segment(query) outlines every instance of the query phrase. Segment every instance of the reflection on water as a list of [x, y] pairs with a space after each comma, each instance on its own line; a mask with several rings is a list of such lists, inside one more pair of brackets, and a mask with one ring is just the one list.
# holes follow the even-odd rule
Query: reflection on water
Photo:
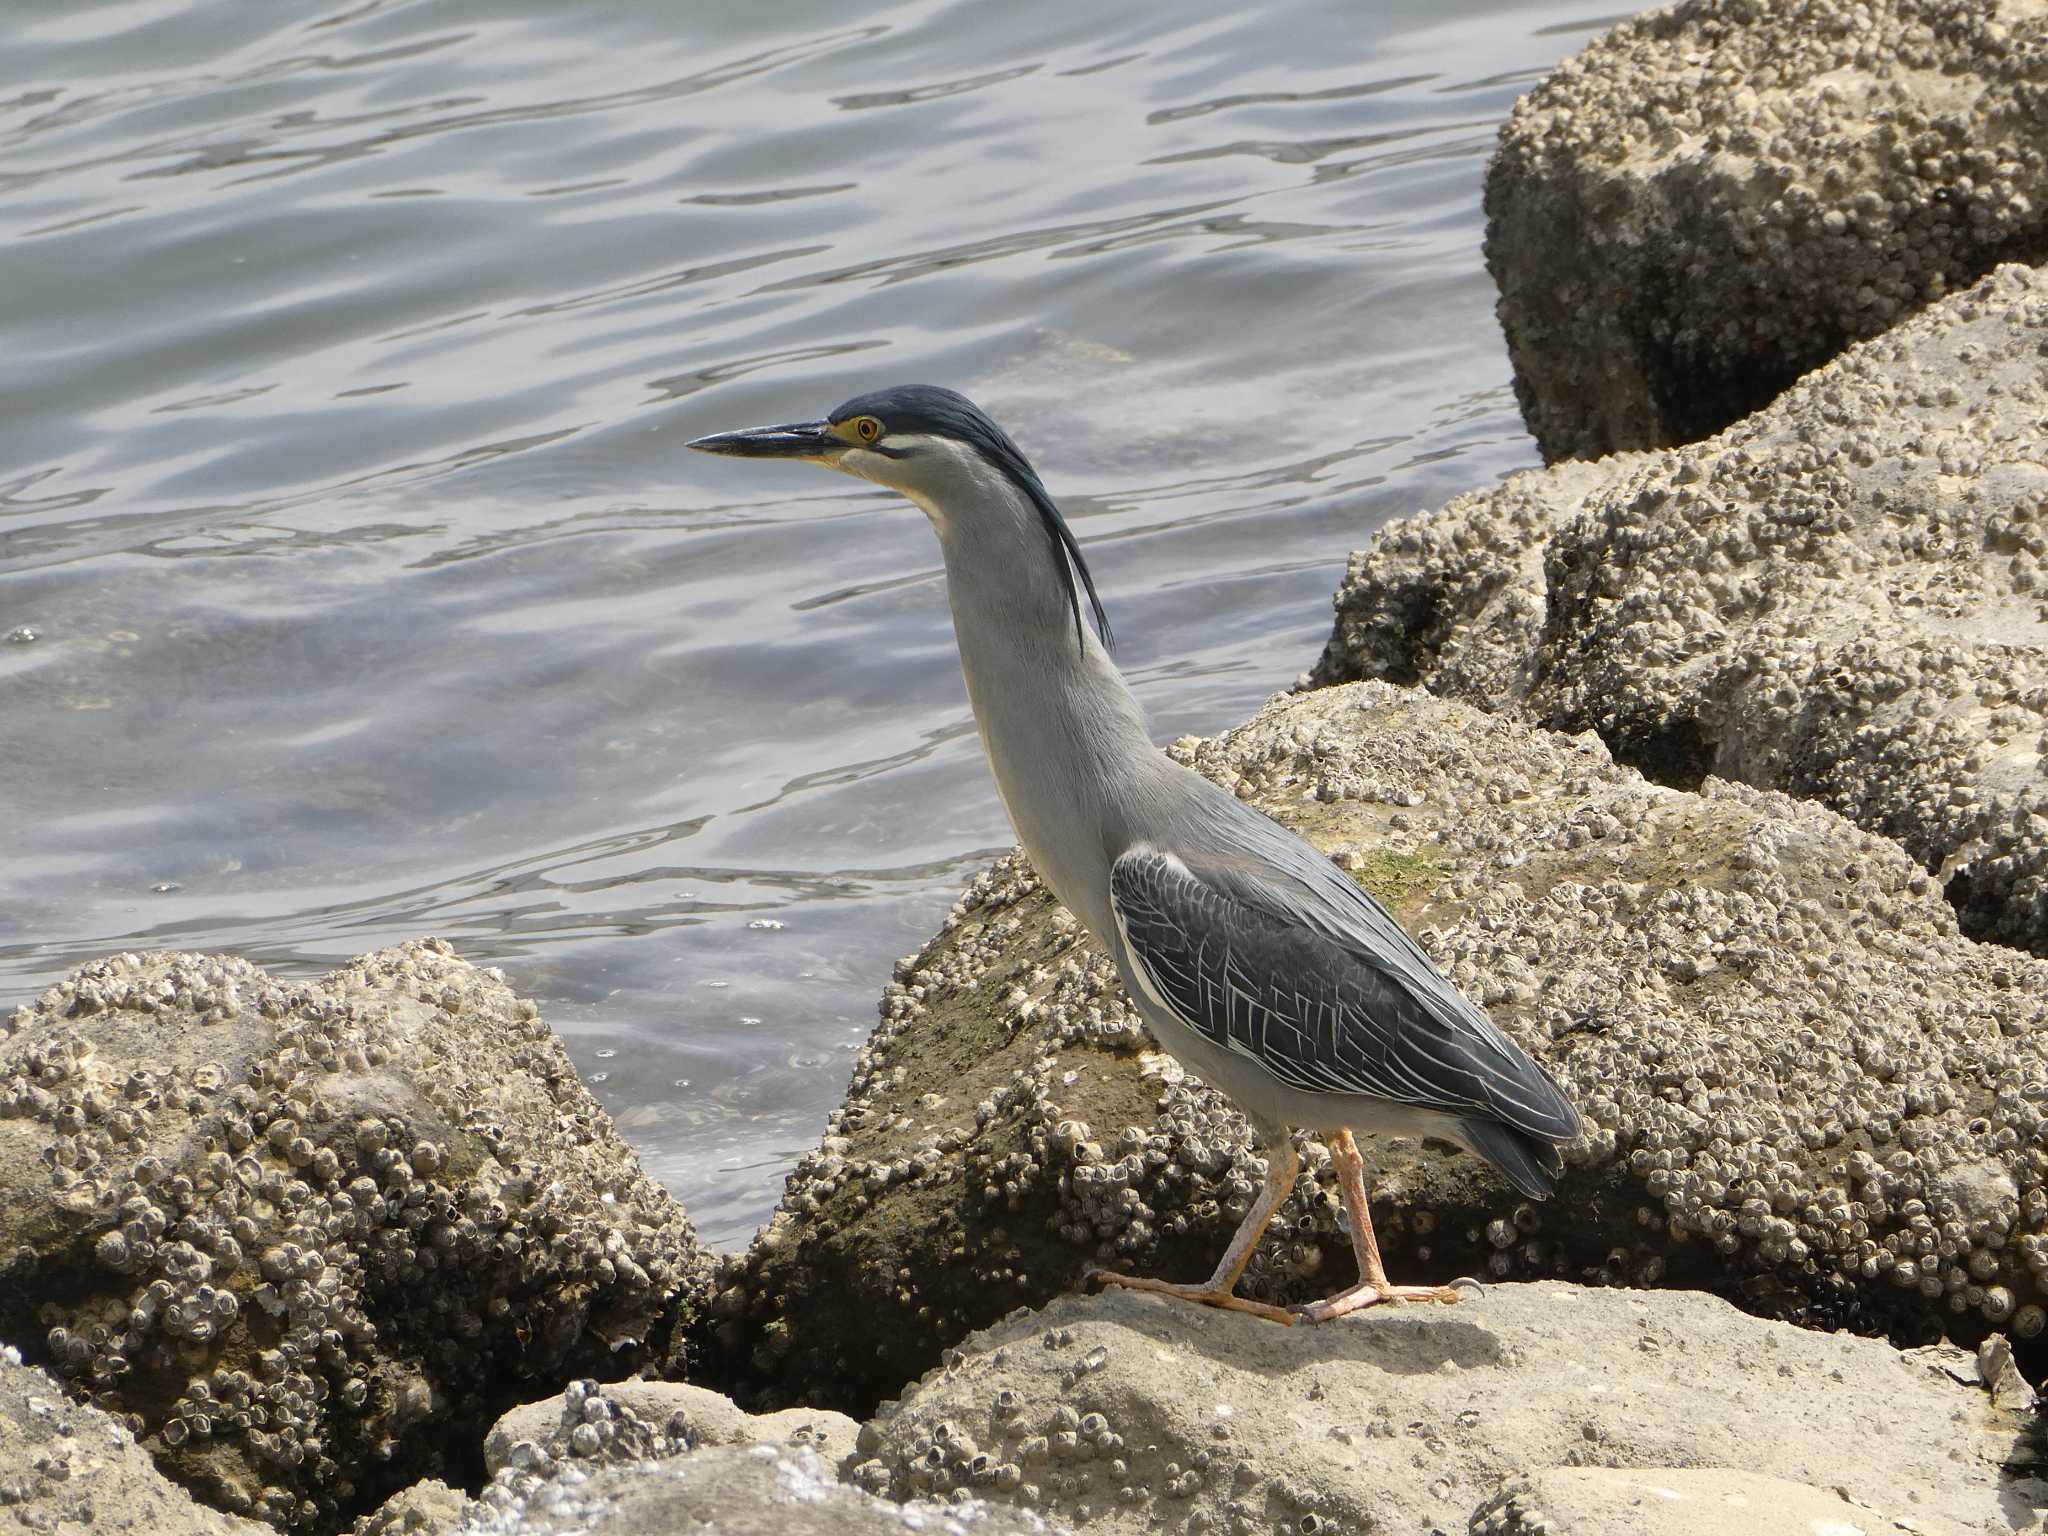
[[116, 947], [233, 948], [282, 971], [315, 972], [366, 948], [433, 931], [537, 997], [620, 1122], [715, 1242], [743, 1242], [838, 1094], [893, 960], [926, 937], [971, 869], [1009, 841], [965, 709], [931, 536], [914, 511], [852, 484], [686, 456], [690, 435], [814, 413], [877, 384], [927, 379], [968, 389], [1015, 431], [1088, 541], [1132, 673], [1163, 737], [1230, 724], [1313, 659], [1345, 553], [1378, 523], [1528, 463], [1479, 257], [1478, 183], [1495, 124], [1519, 90], [1603, 23], [1560, 8], [1492, 0], [1340, 6], [898, 4], [848, 27], [842, 7], [371, 0], [330, 11], [16, 0], [0, 119], [0, 290], [9, 297], [0, 402], [0, 1001], [19, 1002], [83, 959]]

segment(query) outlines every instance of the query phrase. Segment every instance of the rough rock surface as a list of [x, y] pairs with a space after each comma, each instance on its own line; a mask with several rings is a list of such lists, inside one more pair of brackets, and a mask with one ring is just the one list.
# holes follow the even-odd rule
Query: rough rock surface
[[1667, 445], [1702, 438], [1764, 404], [1799, 375], [2003, 262], [2048, 259], [2048, 8], [2032, 0], [1807, 0], [1692, 0], [1616, 26], [1516, 104], [1488, 173], [1486, 247], [1525, 417], [1547, 460]]
[[439, 1468], [445, 1452], [515, 1402], [596, 1367], [613, 1373], [649, 1356], [699, 1303], [710, 1265], [677, 1205], [647, 1178], [530, 1004], [430, 940], [370, 955], [313, 984], [277, 983], [244, 961], [187, 955], [123, 955], [85, 967], [0, 1028], [0, 1331], [128, 1423], [165, 1470], [214, 1505], [286, 1525], [330, 1526], [392, 1487]]
[[610, 1466], [580, 1480], [550, 1480], [518, 1506], [472, 1517], [460, 1530], [473, 1536], [665, 1536], [701, 1532], [724, 1536], [1057, 1536], [1063, 1534], [1033, 1513], [980, 1500], [938, 1505], [920, 1501], [898, 1504], [837, 1482], [831, 1464], [804, 1447], [752, 1445], [709, 1449], [648, 1464]]
[[1895, 1530], [1920, 1528], [1896, 1524], [1851, 1501], [1837, 1486], [1817, 1487], [1735, 1468], [1620, 1468], [1568, 1465], [1505, 1480], [1505, 1486], [1475, 1512], [1470, 1523], [1471, 1536], [1635, 1536], [1653, 1529], [1657, 1536], [1879, 1536], [1886, 1525]]
[[1519, 474], [1383, 527], [1365, 548], [1353, 552], [1333, 602], [1336, 614], [1332, 635], [1307, 682], [1317, 686], [1373, 679], [1426, 687], [1433, 693], [1495, 710], [1521, 705], [1531, 690], [1548, 619], [1545, 565], [1549, 550], [1583, 511], [1657, 473], [1670, 474], [1689, 453], [1712, 450], [1712, 443], [1676, 454], [1620, 453], [1592, 462], [1569, 461]]
[[[1589, 1483], [1559, 1468], [1730, 1468], [1799, 1484], [1817, 1504], [1831, 1497], [1854, 1507], [1868, 1536], [1904, 1529], [1939, 1536], [2040, 1529], [2048, 1488], [2036, 1475], [2031, 1417], [2003, 1413], [1930, 1361], [1875, 1340], [1809, 1332], [1753, 1318], [1701, 1293], [1625, 1291], [1542, 1284], [1499, 1286], [1454, 1308], [1418, 1306], [1371, 1312], [1325, 1328], [1290, 1328], [1129, 1292], [1060, 1299], [1040, 1313], [1020, 1312], [977, 1334], [866, 1428], [853, 1482], [900, 1495], [934, 1496], [954, 1489], [1039, 1510], [1087, 1536], [1151, 1532], [1457, 1532], [1486, 1531], [1522, 1488]], [[1639, 1511], [1633, 1532], [1683, 1530]], [[1786, 1528], [1758, 1521], [1730, 1529], [1757, 1536]], [[1586, 1528], [1550, 1523], [1556, 1536]]]
[[[1187, 748], [1199, 768], [1311, 838], [1384, 899], [1460, 985], [1564, 1081], [1589, 1120], [1556, 1201], [1526, 1204], [1477, 1159], [1398, 1142], [1364, 1147], [1375, 1176], [1375, 1223], [1397, 1279], [1543, 1277], [1717, 1285], [1758, 1311], [1911, 1337], [2008, 1325], [2024, 1342], [2041, 1334], [2048, 1247], [2048, 963], [1962, 939], [1936, 885], [1897, 849], [1811, 804], [1716, 781], [1697, 794], [1658, 787], [1613, 764], [1595, 736], [1567, 738], [1381, 683], [1280, 698], [1225, 740]], [[746, 1403], [822, 1402], [862, 1414], [976, 1326], [1069, 1289], [1098, 1262], [1178, 1279], [1205, 1275], [1259, 1186], [1261, 1165], [1230, 1105], [1151, 1051], [1108, 966], [1013, 856], [977, 880], [936, 939], [901, 969], [823, 1145], [793, 1172], [778, 1211], [747, 1255], [721, 1272], [706, 1374]], [[1327, 1293], [1353, 1278], [1327, 1153], [1307, 1142], [1305, 1175], [1254, 1257], [1244, 1292], [1281, 1301]]]
[[38, 1368], [23, 1365], [18, 1350], [0, 1346], [0, 1532], [32, 1531], [42, 1536], [81, 1536], [87, 1532], [134, 1532], [141, 1536], [267, 1536], [267, 1526], [206, 1508], [157, 1470], [122, 1422], [96, 1409], [72, 1402], [58, 1384]]
[[472, 1500], [438, 1479], [430, 1478], [403, 1488], [372, 1513], [359, 1518], [352, 1528], [352, 1536], [432, 1536], [455, 1529], [465, 1522], [472, 1510]]
[[[723, 1445], [758, 1444], [806, 1446], [836, 1464], [852, 1451], [859, 1426], [843, 1414], [821, 1409], [787, 1409], [763, 1415], [749, 1415], [723, 1395], [699, 1386], [678, 1382], [627, 1380], [595, 1389], [622, 1414], [631, 1414], [690, 1449]], [[541, 1444], [560, 1427], [568, 1401], [564, 1394], [513, 1409], [494, 1425], [484, 1441], [485, 1468], [495, 1475], [512, 1461], [515, 1448], [524, 1443]], [[577, 1388], [587, 1398], [591, 1388]]]
[[1491, 707], [1517, 706], [1559, 730], [1597, 729], [1618, 757], [1669, 783], [1693, 783], [1706, 772], [1812, 798], [1897, 841], [1947, 883], [1967, 933], [2048, 953], [2048, 352], [2048, 273], [2010, 266], [1803, 380], [1766, 410], [1702, 444], [1525, 474], [1389, 528], [1351, 561], [1318, 681], [1380, 676]]
[[745, 1443], [762, 1431], [739, 1423], [745, 1416], [688, 1388], [680, 1394], [658, 1383], [624, 1382], [606, 1386], [579, 1380], [556, 1399], [521, 1410], [512, 1444], [500, 1443], [494, 1476], [479, 1497], [451, 1511], [442, 1503], [425, 1509], [402, 1496], [356, 1526], [356, 1536], [458, 1536], [601, 1536], [665, 1536], [678, 1531], [715, 1531], [723, 1536], [874, 1536], [911, 1531], [964, 1536], [1059, 1536], [1036, 1515], [961, 1498], [943, 1506], [917, 1501], [899, 1505], [839, 1483], [833, 1465], [850, 1451], [850, 1438], [829, 1461], [818, 1443], [702, 1445], [701, 1434], [722, 1424]]

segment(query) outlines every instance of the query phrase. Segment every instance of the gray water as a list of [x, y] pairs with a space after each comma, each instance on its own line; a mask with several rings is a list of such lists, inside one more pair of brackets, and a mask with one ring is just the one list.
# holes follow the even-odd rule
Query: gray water
[[1159, 738], [1229, 726], [1314, 660], [1346, 553], [1382, 523], [1530, 463], [1480, 257], [1479, 183], [1496, 126], [1516, 95], [1610, 20], [1554, 4], [1420, 0], [1365, 4], [777, 4], [8, 0], [0, 56], [0, 1006], [25, 1000], [86, 958], [121, 948], [229, 949], [296, 976], [409, 936], [437, 933], [535, 998], [645, 1159], [719, 1245], [743, 1243], [837, 1099], [894, 960], [927, 937], [969, 873], [1010, 841], [967, 715], [931, 533], [910, 507], [813, 469], [709, 461], [680, 449], [698, 433], [813, 414], [880, 383], [934, 380], [972, 392], [1032, 454], [1086, 545]]

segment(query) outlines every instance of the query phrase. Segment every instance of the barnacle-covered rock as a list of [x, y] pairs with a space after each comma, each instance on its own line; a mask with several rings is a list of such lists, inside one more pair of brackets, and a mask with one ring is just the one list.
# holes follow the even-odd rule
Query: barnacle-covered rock
[[1071, 1536], [1032, 1512], [973, 1498], [938, 1504], [927, 1501], [896, 1502], [839, 1482], [831, 1464], [810, 1448], [756, 1444], [706, 1449], [658, 1461], [607, 1466], [579, 1476], [545, 1479], [515, 1505], [476, 1513], [447, 1536], [677, 1536], [681, 1533], [715, 1532], [717, 1536]]
[[[2048, 1243], [2048, 963], [1962, 939], [1936, 885], [1903, 852], [1812, 804], [1715, 781], [1696, 794], [1660, 787], [1615, 764], [1592, 734], [1571, 738], [1376, 682], [1278, 700], [1224, 740], [1177, 747], [1203, 771], [1304, 834], [1386, 901], [1458, 984], [1557, 1074], [1587, 1116], [1557, 1200], [1527, 1203], [1478, 1159], [1424, 1145], [1366, 1142], [1381, 1246], [1400, 1279], [1562, 1277], [1610, 1283], [1707, 1283], [1762, 1312], [1908, 1337], [2041, 1332]], [[976, 880], [937, 938], [901, 968], [823, 1144], [792, 1173], [779, 1209], [745, 1257], [725, 1267], [710, 1312], [707, 1373], [749, 1405], [811, 1400], [862, 1414], [974, 1328], [1075, 1287], [1093, 1264], [1185, 1279], [1205, 1276], [1261, 1184], [1259, 1157], [1230, 1102], [1151, 1050], [1107, 963], [1013, 855]], [[1349, 1283], [1353, 1268], [1327, 1152], [1305, 1141], [1305, 1174], [1255, 1254], [1242, 1291], [1265, 1300], [1301, 1301]]]
[[[1982, 1390], [1960, 1380], [1970, 1357], [1953, 1347], [1905, 1355], [1882, 1341], [1818, 1334], [1746, 1316], [1711, 1296], [1539, 1284], [1498, 1286], [1455, 1307], [1393, 1307], [1322, 1328], [1292, 1328], [1125, 1291], [1061, 1299], [976, 1333], [864, 1429], [853, 1481], [902, 1498], [967, 1495], [1035, 1510], [1083, 1535], [1472, 1531], [1477, 1536], [1638, 1532], [1737, 1533], [1916, 1531], [1949, 1535], [2037, 1527], [2048, 1484], [2035, 1477], [2027, 1416], [1996, 1410]], [[1722, 1521], [1687, 1519], [1717, 1480], [1708, 1473], [1601, 1474], [1611, 1468], [1719, 1469], [1755, 1502], [1725, 1507]], [[1563, 1520], [1603, 1509], [1613, 1523]], [[1537, 1500], [1556, 1494], [1555, 1523]]]
[[544, 1447], [551, 1436], [573, 1432], [572, 1408], [592, 1418], [590, 1404], [601, 1397], [606, 1424], [635, 1422], [655, 1427], [669, 1444], [692, 1450], [731, 1444], [770, 1444], [808, 1447], [835, 1464], [852, 1451], [857, 1425], [844, 1415], [829, 1410], [792, 1408], [758, 1416], [746, 1413], [724, 1395], [690, 1383], [658, 1380], [626, 1380], [600, 1386], [576, 1382], [562, 1395], [521, 1405], [504, 1415], [485, 1436], [484, 1457], [487, 1470], [496, 1475], [522, 1457], [522, 1447]]
[[12, 1346], [0, 1346], [0, 1531], [45, 1533], [134, 1532], [141, 1536], [267, 1536], [267, 1526], [205, 1507], [157, 1470], [122, 1420], [69, 1399], [60, 1385], [40, 1369], [25, 1364]]
[[451, 1508], [442, 1500], [429, 1509], [403, 1493], [357, 1524], [355, 1536], [657, 1536], [714, 1530], [721, 1536], [889, 1536], [905, 1532], [948, 1532], [963, 1536], [1060, 1536], [1036, 1515], [962, 1497], [940, 1505], [922, 1501], [894, 1502], [840, 1483], [835, 1469], [852, 1451], [854, 1425], [831, 1414], [752, 1420], [717, 1395], [676, 1383], [626, 1381], [603, 1386], [588, 1380], [573, 1382], [556, 1398], [517, 1410], [493, 1433], [493, 1477], [477, 1497]]
[[211, 1504], [290, 1527], [328, 1528], [393, 1487], [456, 1459], [507, 1406], [595, 1368], [614, 1375], [651, 1356], [700, 1301], [709, 1265], [680, 1208], [644, 1174], [531, 1005], [433, 940], [378, 952], [311, 984], [277, 982], [243, 960], [179, 954], [121, 955], [83, 967], [5, 1024], [0, 1046], [0, 1335], [49, 1365], [79, 1394], [127, 1420], [161, 1466]]
[[443, 1536], [462, 1527], [477, 1508], [467, 1496], [438, 1479], [431, 1478], [404, 1487], [373, 1511], [359, 1518], [351, 1528], [351, 1536]]
[[1616, 26], [1517, 103], [1487, 174], [1487, 251], [1525, 418], [1547, 460], [1693, 441], [1760, 407], [1798, 376], [2004, 262], [2048, 260], [2048, 14], [2033, 0], [1907, 0], [1690, 0]]
[[1769, 408], [1701, 444], [1528, 473], [1387, 528], [1351, 561], [1317, 680], [1384, 677], [1492, 708], [1517, 707], [1558, 730], [1596, 729], [1618, 757], [1669, 783], [1690, 784], [1709, 773], [1817, 799], [1865, 828], [1893, 837], [1947, 885], [1966, 932], [2048, 954], [2048, 365], [2048, 273], [2009, 266], [1802, 380]]

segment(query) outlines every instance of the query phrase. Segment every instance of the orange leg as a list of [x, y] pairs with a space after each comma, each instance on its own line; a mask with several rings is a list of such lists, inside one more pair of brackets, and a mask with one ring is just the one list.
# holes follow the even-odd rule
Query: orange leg
[[1460, 1297], [1454, 1287], [1396, 1286], [1387, 1283], [1372, 1225], [1363, 1174], [1363, 1159], [1349, 1130], [1339, 1130], [1329, 1143], [1339, 1177], [1341, 1195], [1350, 1217], [1352, 1240], [1360, 1278], [1357, 1284], [1330, 1297], [1295, 1309], [1296, 1315], [1309, 1323], [1324, 1323], [1370, 1306], [1395, 1301], [1426, 1301], [1453, 1305]]
[[1205, 1305], [1246, 1312], [1283, 1324], [1293, 1324], [1296, 1315], [1287, 1309], [1236, 1297], [1233, 1292], [1266, 1226], [1291, 1192], [1300, 1162], [1290, 1138], [1282, 1134], [1268, 1150], [1268, 1165], [1263, 1189], [1233, 1237], [1210, 1280], [1197, 1284], [1178, 1283], [1096, 1269], [1085, 1278], [1103, 1284], [1150, 1291]]

